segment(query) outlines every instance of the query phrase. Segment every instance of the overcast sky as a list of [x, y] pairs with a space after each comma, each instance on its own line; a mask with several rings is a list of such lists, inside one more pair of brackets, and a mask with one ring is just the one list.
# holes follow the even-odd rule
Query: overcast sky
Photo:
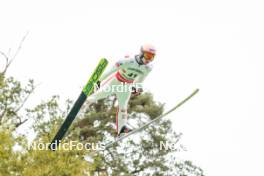
[[[8, 74], [13, 76], [25, 83], [27, 79], [32, 78], [40, 84], [27, 105], [35, 104], [55, 94], [61, 95], [62, 100], [68, 98], [75, 100], [101, 57], [105, 57], [110, 61], [110, 65], [124, 56], [137, 54], [142, 43], [151, 43], [157, 46], [158, 53], [154, 62], [154, 69], [145, 82], [145, 89], [152, 92], [156, 100], [165, 103], [167, 109], [189, 94], [196, 88], [200, 89], [199, 94], [170, 116], [175, 130], [183, 133], [182, 143], [186, 146], [188, 151], [180, 154], [181, 158], [191, 160], [197, 165], [202, 167], [207, 175], [218, 176], [234, 176], [263, 175], [264, 149], [263, 134], [263, 105], [264, 101], [263, 88], [263, 73], [264, 22], [263, 2], [259, 1], [227, 0], [215, 1], [203, 0], [167, 1], [163, 0], [151, 1], [134, 0], [130, 2], [122, 0], [102, 1], [41, 1], [0, 1], [0, 50], [6, 52], [11, 48], [11, 56], [15, 51], [22, 37], [30, 31], [17, 58], [10, 68]], [[0, 62], [3, 69], [3, 57]]]

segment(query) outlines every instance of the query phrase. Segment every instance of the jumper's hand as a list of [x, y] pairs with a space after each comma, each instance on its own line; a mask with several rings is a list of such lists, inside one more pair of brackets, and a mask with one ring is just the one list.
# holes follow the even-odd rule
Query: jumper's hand
[[99, 90], [101, 85], [101, 81], [98, 80], [96, 83], [96, 85], [94, 87], [94, 91], [95, 91]]
[[98, 88], [100, 88], [101, 84], [101, 81], [99, 80], [98, 79], [97, 83], [96, 83]]
[[135, 87], [132, 87], [132, 94], [133, 96], [137, 96], [141, 94], [143, 91], [143, 89], [141, 88], [136, 89]]

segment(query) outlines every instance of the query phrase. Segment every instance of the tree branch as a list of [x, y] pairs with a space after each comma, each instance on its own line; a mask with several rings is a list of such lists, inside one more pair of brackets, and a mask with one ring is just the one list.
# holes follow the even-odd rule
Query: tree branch
[[0, 51], [0, 54], [4, 57], [6, 61], [6, 65], [4, 69], [1, 73], [1, 74], [5, 74], [6, 71], [8, 67], [9, 59], [9, 58], [4, 52]]
[[21, 117], [16, 114], [15, 115], [19, 120], [19, 122], [15, 124], [15, 126], [16, 128], [22, 125], [23, 124], [27, 121], [28, 121], [28, 118], [23, 120], [22, 122]]
[[3, 111], [0, 116], [0, 126], [2, 123], [2, 121], [7, 111], [7, 102], [6, 104], [7, 100], [7, 97], [6, 100], [4, 104], [4, 108]]
[[22, 102], [20, 106], [15, 110], [14, 111], [16, 114], [22, 107], [23, 109], [24, 105], [27, 101], [31, 94], [33, 93], [37, 86], [33, 86], [31, 90], [30, 90], [28, 94]]
[[10, 50], [9, 48], [8, 54], [8, 55], [6, 55], [4, 52], [0, 51], [0, 53], [6, 60], [6, 65], [4, 69], [4, 70], [0, 73], [5, 74], [8, 68], [14, 60], [20, 51], [22, 47], [22, 45], [26, 38], [29, 32], [27, 32], [23, 37], [21, 41], [20, 42], [19, 46], [16, 51], [14, 55], [11, 59], [9, 58], [11, 57], [7, 56], [10, 55], [11, 48]]

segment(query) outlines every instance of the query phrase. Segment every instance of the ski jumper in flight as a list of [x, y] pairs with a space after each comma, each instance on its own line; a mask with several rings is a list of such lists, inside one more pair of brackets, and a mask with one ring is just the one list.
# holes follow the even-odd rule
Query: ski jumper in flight
[[88, 103], [94, 103], [98, 100], [106, 98], [109, 96], [114, 95], [116, 96], [118, 103], [118, 108], [116, 118], [116, 128], [118, 136], [122, 134], [130, 132], [132, 129], [128, 127], [127, 120], [127, 110], [128, 102], [131, 96], [131, 94], [138, 95], [143, 91], [142, 84], [145, 79], [152, 69], [151, 63], [154, 59], [156, 52], [156, 50], [154, 46], [147, 44], [141, 47], [139, 54], [132, 57], [128, 57], [121, 60], [116, 63], [109, 71], [102, 75], [102, 76], [98, 82], [98, 87], [101, 87], [97, 91], [87, 98]]

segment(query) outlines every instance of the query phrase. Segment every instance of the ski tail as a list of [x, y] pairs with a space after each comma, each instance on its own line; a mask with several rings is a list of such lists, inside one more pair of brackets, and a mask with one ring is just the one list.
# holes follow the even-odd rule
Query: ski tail
[[148, 122], [136, 129], [132, 131], [127, 134], [116, 139], [115, 141], [107, 143], [106, 145], [105, 143], [105, 149], [111, 148], [112, 146], [120, 141], [121, 141], [126, 138], [145, 129], [146, 128], [150, 125], [158, 121], [164, 117], [171, 113], [177, 109], [185, 103], [195, 95], [199, 92], [199, 89], [195, 89], [191, 94], [181, 101], [175, 106], [161, 115], [152, 120]]
[[104, 58], [102, 58], [94, 71], [92, 75], [89, 79], [87, 83], [84, 87], [81, 93], [78, 98], [75, 102], [73, 106], [63, 123], [53, 139], [49, 147], [52, 150], [56, 150], [57, 147], [63, 138], [65, 134], [69, 128], [85, 101], [88, 96], [91, 95], [94, 89], [94, 85], [99, 79], [105, 69], [108, 64], [108, 61]]

